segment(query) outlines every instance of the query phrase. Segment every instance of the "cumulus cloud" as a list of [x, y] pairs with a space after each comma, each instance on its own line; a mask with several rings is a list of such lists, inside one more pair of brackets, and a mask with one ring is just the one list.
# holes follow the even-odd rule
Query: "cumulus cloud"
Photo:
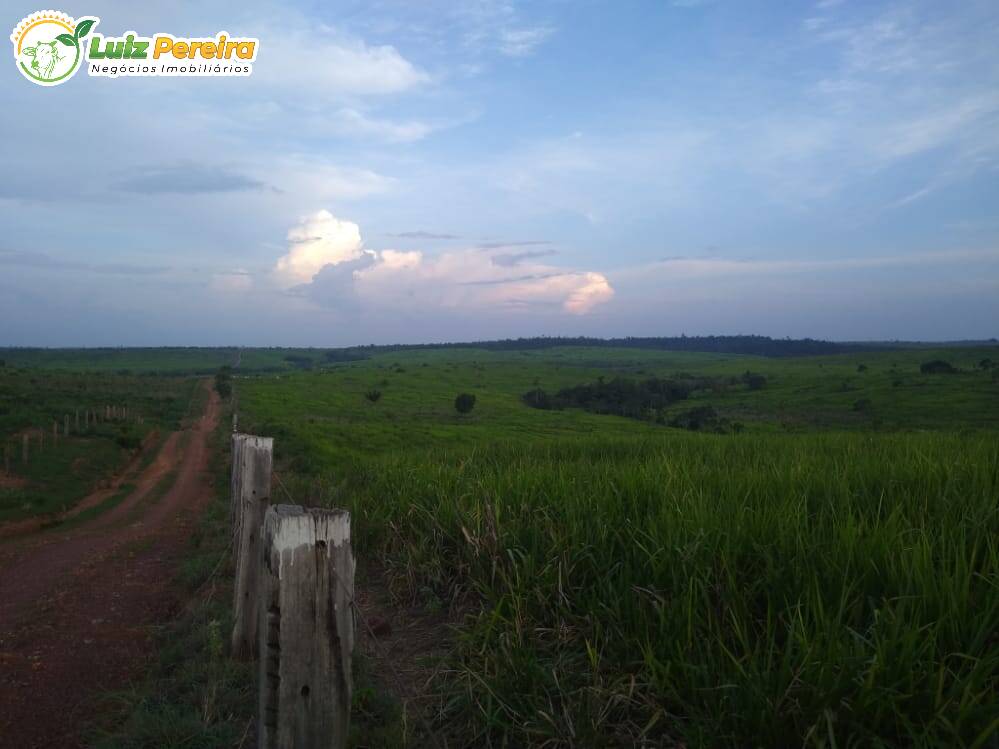
[[277, 260], [274, 272], [278, 284], [285, 288], [310, 283], [318, 272], [328, 265], [335, 265], [360, 258], [363, 253], [360, 229], [356, 223], [338, 219], [325, 209], [304, 218], [288, 232], [289, 252]]
[[[581, 316], [613, 298], [614, 291], [606, 277], [598, 272], [572, 270], [544, 264], [527, 252], [512, 265], [503, 254], [497, 258], [476, 248], [443, 252], [438, 254], [390, 249], [377, 251], [365, 249], [356, 223], [336, 218], [326, 210], [305, 218], [288, 233], [289, 252], [278, 260], [274, 271], [280, 285], [325, 307], [340, 309], [368, 309], [414, 315], [435, 310], [453, 310], [490, 312], [526, 309], [547, 309]], [[510, 267], [516, 265], [517, 275], [511, 276]]]

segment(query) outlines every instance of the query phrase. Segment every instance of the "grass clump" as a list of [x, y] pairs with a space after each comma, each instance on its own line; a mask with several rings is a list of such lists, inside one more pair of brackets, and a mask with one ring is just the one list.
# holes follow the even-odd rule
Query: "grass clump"
[[468, 735], [486, 745], [605, 746], [682, 739], [692, 746], [985, 746], [996, 729], [999, 653], [994, 639], [999, 627], [999, 485], [999, 454], [992, 439], [934, 435], [771, 437], [681, 435], [660, 440], [594, 439], [564, 445], [514, 446], [384, 459], [372, 468], [353, 508], [371, 543], [396, 560], [395, 573], [415, 589], [428, 586], [442, 596], [478, 600], [481, 611], [469, 621], [447, 685], [452, 697], [449, 723], [463, 721]]

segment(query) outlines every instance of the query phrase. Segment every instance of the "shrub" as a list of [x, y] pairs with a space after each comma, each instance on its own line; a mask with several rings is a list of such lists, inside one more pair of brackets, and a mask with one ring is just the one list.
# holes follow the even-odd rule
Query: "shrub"
[[720, 433], [726, 433], [730, 426], [727, 420], [720, 416], [712, 406], [706, 405], [697, 407], [678, 414], [668, 422], [670, 426], [693, 431], [710, 431]]
[[758, 373], [754, 373], [747, 370], [742, 376], [742, 380], [747, 386], [749, 390], [758, 390], [763, 389], [766, 385], [766, 379], [764, 375]]
[[365, 397], [368, 401], [372, 403], [376, 403], [380, 399], [382, 395], [381, 391], [377, 389], [370, 389], [365, 393]]
[[228, 399], [232, 393], [231, 376], [231, 368], [227, 366], [223, 366], [215, 375], [215, 388], [219, 395], [223, 399]]
[[475, 405], [476, 399], [475, 395], [467, 393], [461, 393], [456, 398], [454, 402], [454, 407], [459, 414], [466, 414], [472, 411]]
[[522, 398], [525, 404], [533, 408], [548, 410], [554, 408], [553, 402], [549, 395], [541, 388], [537, 388], [524, 394]]
[[933, 360], [920, 365], [920, 372], [923, 374], [953, 374], [959, 371], [949, 363], [942, 360]]
[[857, 368], [857, 372], [860, 373], [866, 372], [868, 368], [865, 364], [859, 364]]

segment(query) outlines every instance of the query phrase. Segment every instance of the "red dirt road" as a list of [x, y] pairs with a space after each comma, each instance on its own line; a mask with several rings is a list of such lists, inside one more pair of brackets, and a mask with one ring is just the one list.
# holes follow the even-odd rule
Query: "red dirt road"
[[[0, 543], [0, 748], [83, 747], [81, 733], [93, 717], [93, 700], [103, 692], [126, 687], [131, 679], [141, 678], [142, 665], [150, 647], [150, 625], [167, 620], [177, 607], [177, 593], [170, 587], [174, 571], [200, 510], [211, 496], [208, 441], [218, 422], [220, 405], [216, 392], [210, 388], [205, 412], [192, 427], [168, 436], [154, 461], [132, 481], [137, 489], [112, 510], [73, 530], [54, 530]], [[164, 482], [171, 482], [168, 489], [162, 493]]]

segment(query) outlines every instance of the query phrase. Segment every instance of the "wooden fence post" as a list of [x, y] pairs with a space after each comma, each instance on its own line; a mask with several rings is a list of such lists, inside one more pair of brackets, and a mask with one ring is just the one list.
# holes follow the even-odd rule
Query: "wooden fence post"
[[52, 429], [53, 447], [57, 446], [58, 440], [58, 420], [53, 420]]
[[241, 494], [242, 468], [242, 446], [246, 436], [235, 432], [231, 437], [231, 469], [230, 492], [230, 509], [231, 551], [234, 563], [238, 556], [239, 517], [237, 511], [238, 499]]
[[29, 436], [26, 432], [23, 436], [22, 445], [22, 463], [26, 464], [29, 459]]
[[67, 413], [64, 417], [64, 437], [68, 437], [70, 433], [70, 418]]
[[265, 513], [270, 503], [271, 478], [273, 453], [273, 438], [248, 435], [239, 435], [243, 438], [238, 445], [239, 475], [233, 510], [235, 555], [234, 608], [234, 623], [231, 641], [233, 657], [242, 659], [256, 657], [258, 643], [259, 607], [260, 531]]
[[351, 662], [354, 639], [353, 598], [354, 559], [351, 552], [349, 511], [306, 509], [292, 505], [276, 505], [267, 510], [263, 524], [261, 565], [259, 705], [258, 739], [260, 749], [340, 749], [346, 746], [352, 690]]

